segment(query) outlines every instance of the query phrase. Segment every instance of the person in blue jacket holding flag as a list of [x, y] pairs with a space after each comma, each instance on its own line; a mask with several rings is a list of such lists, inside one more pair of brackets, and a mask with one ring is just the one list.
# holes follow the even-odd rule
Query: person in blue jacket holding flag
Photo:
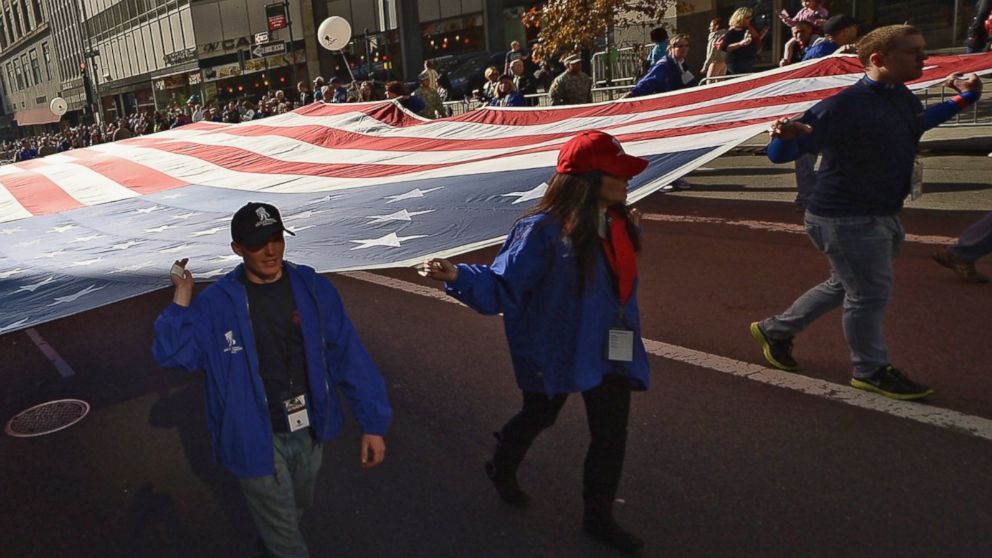
[[208, 426], [214, 454], [218, 462], [238, 477], [267, 556], [304, 557], [309, 554], [298, 525], [304, 511], [310, 506], [322, 455], [322, 444], [337, 435], [343, 424], [341, 392], [364, 431], [359, 457], [364, 468], [381, 464], [385, 455], [384, 434], [391, 421], [391, 410], [381, 375], [364, 348], [332, 283], [309, 267], [283, 261], [286, 231], [278, 210], [272, 205], [254, 202], [241, 207], [232, 220], [232, 249], [244, 262], [193, 299], [193, 279], [185, 259], [175, 262], [170, 277], [175, 288], [173, 301], [156, 319], [153, 355], [161, 366], [204, 371]]
[[631, 391], [649, 388], [648, 362], [641, 338], [637, 296], [637, 254], [640, 245], [636, 213], [625, 205], [629, 180], [644, 170], [649, 161], [626, 154], [617, 140], [605, 132], [586, 131], [569, 140], [560, 150], [556, 170], [541, 201], [516, 222], [492, 265], [454, 265], [444, 258], [426, 261], [422, 272], [444, 283], [448, 293], [480, 313], [491, 315], [502, 313], [517, 384], [523, 393], [523, 409], [496, 434], [499, 445], [485, 469], [502, 499], [518, 508], [528, 505], [529, 497], [517, 483], [517, 470], [538, 433], [552, 425], [570, 393], [583, 394], [592, 439], [585, 461], [583, 527], [590, 535], [629, 554], [641, 550], [642, 540], [617, 525], [612, 511], [624, 460]]

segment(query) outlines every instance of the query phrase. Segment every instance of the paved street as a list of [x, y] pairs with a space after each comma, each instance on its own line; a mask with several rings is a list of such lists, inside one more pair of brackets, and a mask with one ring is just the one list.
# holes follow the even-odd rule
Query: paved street
[[[896, 291], [885, 325], [895, 363], [936, 390], [926, 403], [895, 403], [848, 388], [849, 359], [837, 312], [826, 315], [796, 341], [800, 374], [769, 372], [747, 330], [748, 323], [780, 310], [827, 274], [826, 262], [797, 229], [791, 166], [772, 166], [763, 156], [734, 152], [691, 174], [689, 192], [655, 194], [637, 205], [645, 213], [640, 295], [654, 385], [634, 398], [627, 463], [617, 505], [619, 520], [646, 539], [645, 556], [720, 557], [875, 556], [992, 556], [992, 345], [988, 344], [992, 286], [962, 284], [928, 256], [992, 207], [992, 158], [979, 154], [936, 153], [924, 158], [930, 193], [907, 208], [902, 218], [910, 238], [895, 265]], [[615, 555], [580, 533], [582, 460], [587, 436], [581, 399], [573, 396], [554, 427], [540, 437], [520, 473], [536, 504], [523, 513], [501, 504], [481, 470], [497, 429], [519, 406], [500, 320], [442, 300], [436, 288], [407, 270], [330, 276], [386, 379], [396, 413], [385, 465], [367, 472], [358, 467], [358, 431], [353, 424], [327, 448], [314, 507], [303, 523], [314, 557], [587, 557]], [[164, 290], [35, 328], [74, 372], [64, 378], [24, 331], [0, 336], [0, 419], [32, 405], [60, 397], [78, 397], [92, 404], [90, 416], [69, 429], [36, 439], [0, 438], [1, 556], [241, 557], [254, 551], [254, 530], [235, 480], [210, 460], [200, 378], [157, 368], [149, 354], [154, 316], [172, 297]], [[491, 249], [458, 257], [458, 261], [488, 262], [495, 251]], [[984, 260], [978, 270], [992, 274], [992, 261]]]

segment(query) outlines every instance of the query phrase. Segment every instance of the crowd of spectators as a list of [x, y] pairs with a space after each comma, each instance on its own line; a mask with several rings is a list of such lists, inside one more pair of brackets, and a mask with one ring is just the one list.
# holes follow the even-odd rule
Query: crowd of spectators
[[[355, 80], [348, 84], [335, 77], [326, 82], [319, 76], [311, 84], [302, 80], [294, 90], [268, 92], [256, 100], [245, 98], [203, 105], [195, 95], [184, 106], [176, 105], [166, 110], [145, 110], [98, 125], [63, 126], [61, 130], [19, 140], [0, 142], [0, 162], [18, 161], [175, 128], [193, 122], [205, 121], [239, 123], [285, 113], [312, 103], [348, 103], [395, 99], [409, 111], [430, 119], [448, 116], [452, 113], [446, 102], [454, 96], [447, 74], [437, 72], [429, 59], [413, 85], [396, 81], [382, 82]], [[719, 19], [711, 21], [706, 44], [706, 60], [699, 72], [685, 64], [685, 53], [691, 37], [681, 33], [673, 43], [663, 26], [650, 31], [651, 43], [643, 47], [643, 66], [631, 96], [660, 92], [696, 85], [700, 79], [753, 71], [754, 58], [769, 28], [757, 31], [751, 23], [753, 13], [750, 8], [739, 8], [730, 19], [729, 26]], [[486, 67], [481, 87], [465, 94], [466, 109], [488, 106], [524, 106], [537, 104], [537, 94], [547, 94], [554, 105], [591, 102], [592, 80], [583, 70], [590, 62], [576, 53], [549, 53], [538, 42], [528, 50], [514, 40], [505, 55], [503, 67]], [[785, 65], [825, 54], [817, 49], [844, 49], [857, 35], [857, 21], [843, 14], [827, 19], [828, 14], [817, 0], [804, 0], [802, 9], [792, 16], [784, 12], [780, 14], [781, 22], [792, 28], [780, 65]]]

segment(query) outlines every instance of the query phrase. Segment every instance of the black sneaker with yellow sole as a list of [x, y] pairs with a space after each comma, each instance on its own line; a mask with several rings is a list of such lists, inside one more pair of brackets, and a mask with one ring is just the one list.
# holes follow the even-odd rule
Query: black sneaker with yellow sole
[[932, 389], [922, 384], [912, 381], [903, 373], [890, 365], [883, 366], [872, 376], [868, 378], [853, 378], [850, 383], [853, 387], [864, 390], [874, 392], [889, 398], [900, 400], [913, 400], [925, 397], [933, 393]]
[[759, 322], [754, 322], [750, 324], [750, 331], [755, 340], [761, 345], [763, 353], [767, 361], [776, 368], [787, 371], [794, 371], [798, 369], [798, 364], [792, 356], [793, 337], [785, 340], [776, 340], [768, 337], [760, 327]]

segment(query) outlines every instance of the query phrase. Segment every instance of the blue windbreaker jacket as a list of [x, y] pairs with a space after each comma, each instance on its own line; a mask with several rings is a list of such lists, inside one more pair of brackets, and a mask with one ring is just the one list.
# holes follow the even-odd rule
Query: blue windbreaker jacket
[[[249, 313], [247, 294], [241, 280], [244, 266], [239, 266], [195, 298], [188, 308], [171, 303], [156, 320], [152, 353], [161, 366], [204, 371], [207, 418], [212, 446], [216, 460], [239, 478], [270, 476], [274, 472], [272, 430], [264, 388], [258, 372], [258, 361]], [[361, 342], [333, 285], [311, 268], [285, 262], [284, 271], [289, 277], [300, 316], [310, 393], [310, 420], [318, 441], [328, 441], [339, 432], [343, 423], [343, 412], [338, 390], [344, 395], [356, 419], [367, 434], [383, 435], [391, 422], [391, 411], [383, 379]]]
[[622, 310], [628, 328], [635, 332], [633, 362], [612, 362], [607, 359], [608, 330], [617, 324], [621, 306], [612, 273], [601, 250], [597, 258], [593, 276], [579, 297], [575, 263], [568, 241], [562, 238], [560, 225], [547, 215], [525, 217], [517, 222], [491, 266], [459, 264], [457, 281], [445, 285], [448, 293], [480, 313], [491, 315], [503, 313], [505, 330], [518, 386], [525, 392], [553, 394], [581, 392], [598, 386], [606, 374], [615, 373], [628, 377], [634, 389], [643, 390], [649, 387], [648, 363], [641, 336], [636, 287]]

